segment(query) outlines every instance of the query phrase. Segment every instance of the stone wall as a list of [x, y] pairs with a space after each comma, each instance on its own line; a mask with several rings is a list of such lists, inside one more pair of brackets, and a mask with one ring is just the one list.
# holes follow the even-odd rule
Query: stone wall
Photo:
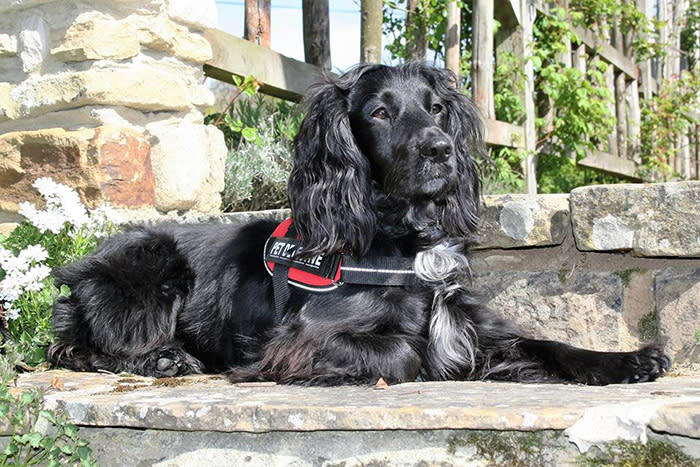
[[39, 176], [50, 176], [57, 181], [76, 187], [89, 206], [106, 201], [117, 207], [134, 208], [153, 206], [160, 211], [185, 210], [211, 212], [219, 210], [223, 179], [223, 164], [226, 152], [222, 134], [215, 127], [203, 125], [203, 110], [214, 102], [213, 94], [203, 85], [202, 64], [212, 57], [212, 49], [202, 33], [205, 28], [217, 26], [217, 12], [214, 0], [101, 0], [95, 3], [76, 0], [2, 0], [0, 4], [0, 223], [12, 220], [18, 202], [37, 198], [30, 184]]
[[472, 258], [476, 273], [475, 288], [494, 309], [519, 324], [522, 329], [535, 337], [555, 339], [599, 350], [631, 350], [644, 343], [661, 341], [677, 363], [687, 361], [700, 362], [697, 332], [700, 328], [700, 182], [676, 182], [650, 185], [613, 185], [586, 187], [573, 190], [570, 195], [510, 195], [485, 198], [481, 238]]

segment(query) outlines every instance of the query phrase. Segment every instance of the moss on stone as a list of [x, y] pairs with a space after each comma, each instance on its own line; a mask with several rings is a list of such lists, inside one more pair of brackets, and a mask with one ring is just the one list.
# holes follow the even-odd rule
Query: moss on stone
[[490, 466], [501, 467], [527, 467], [535, 465], [551, 465], [553, 460], [552, 450], [562, 447], [556, 442], [556, 434], [548, 431], [532, 432], [498, 431], [485, 430], [472, 432], [465, 435], [458, 435], [451, 437], [448, 441], [448, 452], [453, 455], [459, 447], [473, 447], [476, 451], [476, 456], [486, 461]]
[[649, 342], [658, 340], [660, 333], [659, 319], [658, 315], [656, 311], [651, 311], [640, 319], [638, 327], [641, 339]]
[[627, 287], [629, 284], [631, 280], [633, 273], [641, 271], [638, 269], [627, 269], [625, 270], [615, 271], [614, 274], [616, 274], [621, 279], [624, 286]]
[[651, 439], [645, 444], [627, 441], [617, 441], [607, 444], [601, 452], [594, 456], [586, 454], [579, 458], [578, 464], [587, 467], [699, 467], [700, 461], [687, 455], [676, 445], [669, 442]]

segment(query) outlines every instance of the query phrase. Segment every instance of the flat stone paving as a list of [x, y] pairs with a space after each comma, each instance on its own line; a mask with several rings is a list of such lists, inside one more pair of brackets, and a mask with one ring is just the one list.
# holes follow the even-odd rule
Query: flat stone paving
[[81, 425], [196, 431], [245, 432], [339, 430], [430, 430], [434, 429], [563, 430], [586, 421], [584, 415], [597, 417], [595, 423], [602, 425], [627, 417], [628, 423], [646, 426], [656, 431], [700, 439], [700, 374], [669, 375], [652, 383], [600, 387], [556, 384], [528, 384], [485, 382], [440, 382], [400, 384], [383, 389], [371, 387], [345, 387], [325, 388], [288, 386], [260, 383], [234, 385], [217, 376], [197, 376], [157, 379], [134, 376], [71, 372], [55, 370], [21, 375], [17, 383], [19, 388], [32, 386], [44, 388], [47, 408], [63, 408], [74, 423]]

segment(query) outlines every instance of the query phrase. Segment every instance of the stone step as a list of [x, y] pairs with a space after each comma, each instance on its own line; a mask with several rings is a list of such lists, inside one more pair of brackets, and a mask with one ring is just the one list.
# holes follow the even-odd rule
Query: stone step
[[515, 465], [568, 465], [581, 457], [580, 452], [598, 453], [616, 439], [646, 442], [648, 438], [670, 440], [678, 447], [677, 456], [695, 456], [690, 465], [700, 460], [700, 373], [673, 373], [652, 383], [600, 387], [554, 384], [526, 384], [487, 382], [445, 382], [411, 383], [385, 387], [346, 387], [326, 388], [287, 386], [263, 383], [229, 385], [221, 376], [195, 376], [157, 379], [128, 375], [112, 375], [54, 370], [20, 375], [16, 388], [39, 387], [46, 390], [45, 407], [63, 410], [75, 424], [81, 426], [81, 436], [89, 440], [100, 465], [344, 465]]

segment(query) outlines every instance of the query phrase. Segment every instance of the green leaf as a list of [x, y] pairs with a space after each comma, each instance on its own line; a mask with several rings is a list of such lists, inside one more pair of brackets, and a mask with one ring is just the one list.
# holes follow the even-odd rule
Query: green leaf
[[241, 130], [241, 136], [247, 141], [251, 142], [256, 140], [258, 136], [258, 133], [256, 129], [251, 127], [246, 127]]

